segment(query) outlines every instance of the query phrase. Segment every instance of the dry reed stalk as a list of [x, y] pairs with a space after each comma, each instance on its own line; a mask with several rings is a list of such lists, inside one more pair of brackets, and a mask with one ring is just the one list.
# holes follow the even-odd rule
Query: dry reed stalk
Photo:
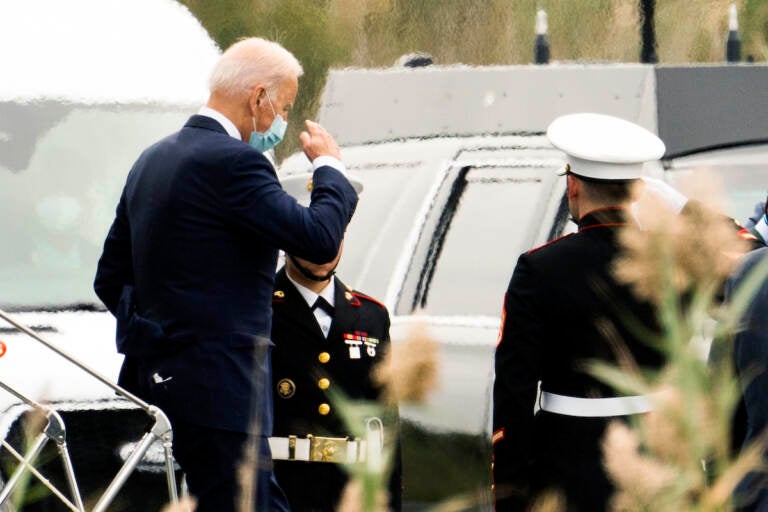
[[161, 512], [193, 512], [196, 508], [196, 501], [190, 497], [181, 498], [178, 503], [174, 504], [169, 504], [164, 507]]
[[640, 453], [640, 444], [637, 434], [624, 424], [617, 421], [611, 423], [608, 427], [603, 441], [604, 457], [604, 464], [609, 475], [616, 485], [617, 491], [611, 502], [611, 509], [615, 511], [645, 510], [649, 506], [654, 504], [659, 498], [676, 480], [679, 476], [678, 470], [653, 458]]
[[436, 386], [438, 375], [438, 346], [436, 340], [430, 335], [426, 326], [421, 323], [413, 326], [406, 338], [397, 343], [393, 343], [383, 362], [374, 369], [372, 377], [374, 382], [385, 387], [385, 393], [388, 403], [421, 403]]
[[714, 293], [731, 273], [738, 263], [738, 257], [748, 250], [747, 244], [738, 237], [737, 230], [733, 223], [714, 210], [696, 203], [689, 203], [683, 214], [676, 214], [657, 201], [650, 198], [638, 214], [642, 230], [624, 230], [619, 238], [624, 251], [614, 264], [614, 273], [619, 281], [631, 285], [638, 296], [647, 299], [660, 306], [663, 301], [665, 291], [672, 291], [682, 295], [696, 288]]

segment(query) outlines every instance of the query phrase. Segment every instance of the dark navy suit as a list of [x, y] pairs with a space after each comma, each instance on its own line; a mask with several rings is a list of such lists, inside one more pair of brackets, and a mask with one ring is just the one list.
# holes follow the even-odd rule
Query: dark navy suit
[[[282, 190], [272, 165], [259, 151], [228, 135], [218, 122], [208, 117], [196, 115], [178, 132], [145, 149], [129, 173], [94, 279], [96, 293], [117, 319], [117, 349], [126, 356], [118, 382], [167, 412], [175, 431], [174, 453], [187, 473], [192, 493], [213, 482], [224, 469], [206, 463], [194, 470], [207, 435], [232, 433], [242, 443], [248, 432], [269, 436], [273, 419], [269, 361], [272, 295], [278, 248], [316, 263], [333, 260], [358, 201], [354, 189], [339, 171], [327, 166], [315, 170], [311, 207], [304, 208]], [[197, 510], [228, 510], [228, 505], [203, 498]], [[263, 442], [261, 460], [269, 464], [269, 454]], [[271, 467], [267, 464], [259, 478], [271, 478]], [[211, 450], [212, 457], [226, 449]]]
[[[764, 280], [750, 304], [743, 318], [742, 329], [735, 335], [734, 350], [736, 371], [742, 376], [743, 392], [743, 402], [746, 413], [746, 434], [744, 440], [745, 447], [760, 438], [768, 426], [768, 280]], [[768, 480], [763, 473], [752, 473], [742, 481], [736, 492], [736, 499], [741, 506], [738, 511], [768, 511]], [[751, 271], [760, 264], [768, 260], [768, 248], [761, 248], [750, 253], [727, 284], [726, 294], [729, 299], [736, 288], [748, 279]], [[764, 455], [768, 458], [768, 448]]]

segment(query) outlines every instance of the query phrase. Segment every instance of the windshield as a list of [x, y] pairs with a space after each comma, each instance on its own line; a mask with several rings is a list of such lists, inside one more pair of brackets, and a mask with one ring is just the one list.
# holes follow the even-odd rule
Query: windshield
[[110, 105], [84, 105], [53, 102], [21, 103], [0, 103], [0, 235], [3, 249], [0, 253], [0, 307], [32, 309], [42, 307], [101, 304], [91, 288], [97, 262], [127, 173], [140, 152], [151, 143], [179, 129], [192, 111], [191, 107], [173, 107]]

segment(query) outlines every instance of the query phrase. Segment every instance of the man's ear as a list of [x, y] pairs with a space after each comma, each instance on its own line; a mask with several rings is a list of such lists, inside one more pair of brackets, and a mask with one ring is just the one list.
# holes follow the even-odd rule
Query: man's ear
[[642, 179], [636, 179], [632, 184], [630, 190], [630, 194], [631, 202], [636, 202], [642, 199], [644, 195], [646, 188], [646, 182]]
[[258, 110], [264, 97], [266, 90], [265, 86], [261, 85], [258, 85], [252, 89], [249, 99], [249, 104], [252, 114], [256, 115], [255, 114]]
[[569, 198], [576, 198], [581, 192], [580, 187], [581, 189], [581, 182], [569, 173], [566, 177], [567, 181], [567, 189]]

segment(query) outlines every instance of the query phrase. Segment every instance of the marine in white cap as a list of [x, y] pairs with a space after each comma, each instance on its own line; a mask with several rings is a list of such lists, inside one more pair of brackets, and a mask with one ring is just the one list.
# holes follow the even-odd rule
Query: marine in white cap
[[[569, 510], [604, 511], [613, 488], [603, 469], [600, 442], [609, 419], [648, 412], [650, 404], [645, 396], [616, 396], [614, 391], [584, 371], [583, 362], [596, 360], [619, 365], [619, 354], [629, 355], [642, 367], [660, 367], [663, 358], [639, 336], [659, 331], [655, 308], [635, 297], [629, 288], [615, 281], [610, 269], [618, 250], [618, 232], [636, 227], [629, 210], [633, 197], [633, 188], [642, 175], [644, 163], [660, 158], [665, 150], [662, 140], [642, 126], [614, 117], [587, 112], [562, 116], [553, 121], [546, 132], [552, 144], [565, 153], [568, 204], [572, 217], [578, 224], [579, 230], [520, 256], [505, 295], [501, 330], [496, 351], [493, 397], [493, 476], [497, 511], [526, 510], [538, 493], [550, 488], [564, 492]], [[537, 404], [537, 389], [540, 383], [541, 394]]]
[[567, 166], [572, 173], [584, 178], [602, 181], [621, 181], [637, 179], [643, 175], [643, 165], [647, 162], [660, 159], [665, 151], [665, 146], [659, 137], [643, 127], [620, 118], [601, 114], [589, 113], [578, 113], [559, 117], [550, 124], [547, 130], [547, 136], [552, 144], [566, 154]]
[[[347, 454], [358, 453], [360, 432], [365, 430], [363, 425], [351, 425], [342, 420], [345, 416], [338, 403], [329, 397], [341, 395], [351, 399], [372, 401], [382, 399], [381, 389], [373, 383], [370, 372], [382, 359], [390, 343], [389, 332], [390, 320], [386, 308], [376, 300], [345, 285], [335, 274], [341, 255], [341, 247], [336, 259], [324, 264], [316, 264], [293, 255], [287, 255], [285, 265], [276, 276], [273, 298], [272, 363], [274, 406], [274, 435], [270, 440], [275, 474], [294, 512], [334, 511], [349, 478], [343, 464], [348, 463]], [[384, 440], [396, 455], [389, 487], [389, 509], [397, 511], [401, 509], [401, 474], [397, 427], [397, 406], [385, 408], [390, 412], [380, 418], [384, 429]], [[309, 203], [312, 188], [312, 174], [281, 178], [282, 187], [301, 203]], [[348, 174], [348, 179], [359, 195], [363, 192], [363, 183], [355, 176]], [[309, 449], [308, 434], [315, 439], [316, 450]], [[291, 438], [295, 446], [291, 453]]]

